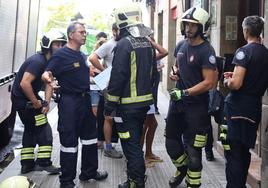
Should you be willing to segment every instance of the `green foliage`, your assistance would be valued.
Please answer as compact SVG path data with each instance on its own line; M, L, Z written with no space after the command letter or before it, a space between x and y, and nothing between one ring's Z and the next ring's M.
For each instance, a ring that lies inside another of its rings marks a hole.
M51 11L51 16L45 28L44 29L45 32L49 31L52 28L66 28L68 25L72 17L76 14L75 9L75 3L73 2L67 2L67 3L59 5L60 6L50 6L47 8L50 13Z

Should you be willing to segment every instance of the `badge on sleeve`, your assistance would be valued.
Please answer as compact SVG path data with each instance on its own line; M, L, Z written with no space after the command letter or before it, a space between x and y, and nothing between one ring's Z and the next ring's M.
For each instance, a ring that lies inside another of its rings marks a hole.
M215 64L216 63L216 59L214 55L210 55L209 60L209 61L211 64Z
M236 55L236 59L239 60L241 60L245 58L245 53L243 51L239 51Z

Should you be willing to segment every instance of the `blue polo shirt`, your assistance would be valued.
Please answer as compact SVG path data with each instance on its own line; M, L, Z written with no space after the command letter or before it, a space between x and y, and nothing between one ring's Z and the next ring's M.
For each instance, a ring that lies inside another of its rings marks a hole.
M82 52L73 50L65 46L57 51L52 57L49 62L48 66L45 71L51 71L53 75L57 78L58 82L59 83L61 92L66 93L72 93L77 94L85 92L89 92L90 88L89 81L90 76L89 75L89 68L86 63L85 60L84 54Z

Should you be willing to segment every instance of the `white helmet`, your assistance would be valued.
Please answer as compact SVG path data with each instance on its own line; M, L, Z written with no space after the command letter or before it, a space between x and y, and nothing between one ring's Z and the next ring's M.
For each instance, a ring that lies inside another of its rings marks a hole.
M0 183L0 188L32 188L36 187L35 183L31 180L24 176L14 176L10 177L6 179Z
M184 12L184 13L182 17L180 27L181 27L181 31L182 35L185 35L185 29L184 22L187 22L199 24L202 26L202 34L206 34L210 25L210 17L208 13L208 12L201 8L193 7Z
M120 30L121 29L131 26L135 25L142 24L142 11L140 7L137 3L129 3L128 5L120 7L115 9L113 14L114 14L116 22L116 24Z
M64 33L54 29L52 30L51 30L42 37L40 44L42 48L49 49L51 46L52 42L57 41L63 41L65 44L67 41L67 39Z

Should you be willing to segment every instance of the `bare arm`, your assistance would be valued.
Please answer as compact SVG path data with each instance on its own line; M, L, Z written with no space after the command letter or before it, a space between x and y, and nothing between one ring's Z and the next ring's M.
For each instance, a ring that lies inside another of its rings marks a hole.
M225 71L224 76L226 80L225 82L226 82L228 87L232 90L237 90L242 86L244 78L246 73L246 69L244 67L240 66L235 66L234 71L235 72L226 72Z
M159 60L163 58L168 55L168 51L160 45L158 44L153 40L149 37L148 38L148 39L151 43L154 48L159 52L157 53L156 54L156 60Z
M88 59L93 65L93 66L102 71L105 69L99 61L98 57L96 53L94 53L90 55Z
M28 72L25 72L22 79L20 83L20 85L23 91L26 96L32 103L34 108L37 109L41 108L42 106L41 101L38 100L35 95L33 91L33 89L31 83L35 80L36 76Z
M190 96L194 96L205 92L211 89L212 89L215 84L215 82L217 79L217 72L215 70L209 69L202 69L203 81L192 87L187 89L189 93Z

